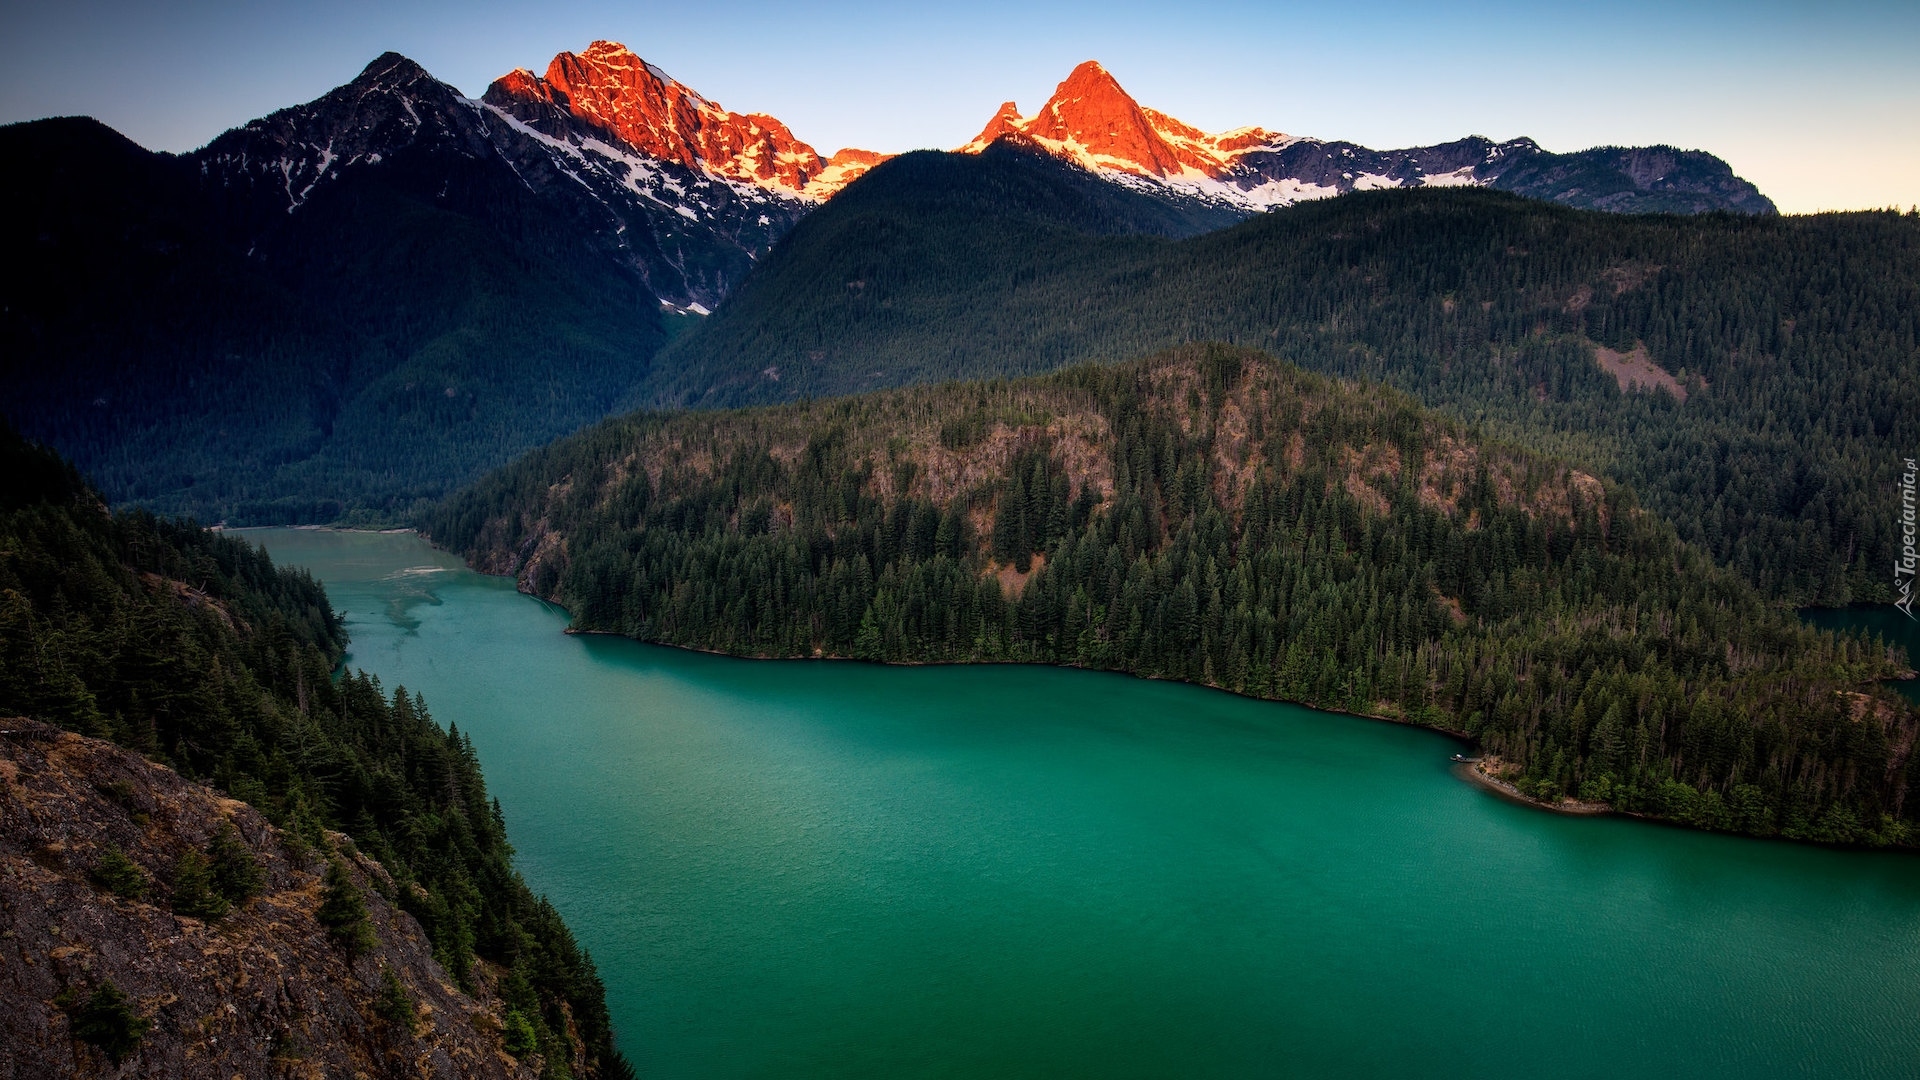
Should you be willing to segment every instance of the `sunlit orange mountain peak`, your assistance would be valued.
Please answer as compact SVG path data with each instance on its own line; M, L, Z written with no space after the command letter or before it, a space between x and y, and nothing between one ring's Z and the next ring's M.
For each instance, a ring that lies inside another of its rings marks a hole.
M734 113L681 83L619 43L595 40L583 53L563 52L553 58L544 77L520 68L496 80L486 93L487 102L533 124L545 110L559 113L641 154L783 194L821 199L868 167L860 159L881 157L866 151L846 150L830 161L797 137L781 120L763 113Z
M1179 177L1216 178L1226 174L1238 152L1283 141L1286 137L1257 128L1244 128L1214 136L1165 114L1139 104L1098 61L1089 60L1077 66L1033 117L1021 117L1014 102L1005 103L979 136L960 150L977 153L1003 135L1019 134L1057 155L1077 162L1090 169L1159 178Z

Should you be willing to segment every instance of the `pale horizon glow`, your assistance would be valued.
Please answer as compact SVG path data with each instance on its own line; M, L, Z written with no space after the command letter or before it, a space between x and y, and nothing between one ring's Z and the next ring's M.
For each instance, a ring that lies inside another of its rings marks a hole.
M1139 102L1212 132L1250 126L1389 149L1484 135L1498 141L1527 135L1555 152L1605 145L1667 144L1716 153L1789 213L1920 205L1920 4L1629 3L1572 10L1511 3L1413 5L1391 0L1354 13L1283 4L994 3L924 12L891 5L643 4L589 0L559 10L486 2L296 4L201 0L157 9L128 3L81 0L0 15L0 124L57 115L92 115L150 149L186 152L255 117L309 100L350 79L381 51L399 51L470 96L515 66L542 72L553 55L602 38L621 42L697 91L735 111L773 114L824 154L849 145L888 152L963 145L1010 99L1031 115L1077 62L1099 59Z

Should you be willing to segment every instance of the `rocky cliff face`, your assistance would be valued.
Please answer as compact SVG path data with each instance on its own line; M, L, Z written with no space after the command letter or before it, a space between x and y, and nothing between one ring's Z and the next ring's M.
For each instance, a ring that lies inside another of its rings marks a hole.
M325 185L411 152L481 160L495 155L485 116L455 90L401 55L389 52L375 59L354 80L309 103L284 109L224 133L193 155L203 175L241 204L261 214L292 214Z
M328 862L319 851L298 851L254 810L111 744L23 719L0 720L0 1077L96 1076L181 1078L384 1076L529 1078L539 1075L540 1059L517 1060L503 1050L503 1008L487 993L483 971L477 997L461 993L432 957L419 925L382 895L394 887L376 861L352 854L345 837L334 835L355 887L363 892L376 945L354 957L317 920ZM229 823L265 873L261 893L212 923L174 913L181 856L205 849ZM151 1025L119 1062L81 1036L85 1002L106 983L125 995L131 1013ZM147 883L145 898L129 900L95 883L110 848L125 852ZM414 1019L395 1018L389 972L412 1007Z
M799 198L828 162L777 119L765 114L736 114L707 99L616 42L596 41L583 53L562 52L551 61L544 79L522 68L492 83L485 101L561 138L573 127L586 127L641 154Z
M1034 117L1021 118L1014 102L1004 103L991 122L962 152L978 152L1002 136L1019 133L1056 154L1093 169L1157 178L1216 178L1228 175L1236 152L1246 147L1264 145L1287 137L1257 128L1246 128L1214 136L1136 102L1104 67L1091 59L1077 66Z

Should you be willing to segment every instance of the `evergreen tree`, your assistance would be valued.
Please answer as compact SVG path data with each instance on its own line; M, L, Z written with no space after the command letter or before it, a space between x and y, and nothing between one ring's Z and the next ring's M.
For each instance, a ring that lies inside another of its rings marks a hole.
M331 939L351 956L356 957L378 945L378 940L372 927L363 893L353 880L344 860L337 857L331 860L325 876L323 898L315 913L315 918L327 931Z
M214 889L232 904L243 904L260 893L265 883L264 870L239 835L238 830L229 822L224 824L210 842L208 851Z
M195 850L188 850L181 855L176 863L172 881L171 908L177 914L212 921L222 918L229 912L229 901L217 890L211 865L205 855Z
M418 1018L415 1006L392 967L383 967L380 988L375 997L374 1008L375 1014L402 1032L411 1035Z
M516 1009L509 1009L504 1028L504 1047L508 1053L518 1058L527 1056L538 1049L538 1040L532 1025L524 1014Z
M148 891L149 884L145 872L116 845L109 844L96 864L91 876L96 884L117 896L127 899L143 899Z
M344 650L344 630L318 583L305 573L275 567L263 552L239 538L137 512L104 515L100 500L65 462L0 428L0 715L26 715L117 742L254 805L278 828L295 854L324 845L329 830L346 831L396 879L396 901L419 921L439 961L461 986L472 989L476 958L523 977L531 1011L571 1015L554 1045L569 1059L578 1050L599 1076L625 1076L626 1065L613 1048L601 981L557 917L548 918L513 865L504 820L489 796L469 739L436 723L420 696L386 692L364 673L336 669ZM194 911L245 901L266 885L241 836L224 829L213 837L178 901ZM109 867L100 887L133 889L146 880ZM123 784L102 789L128 807L134 825L145 824Z
M556 552L527 583L570 608L579 627L740 655L827 655L897 662L1017 661L1076 664L1204 683L1241 693L1430 724L1471 735L1543 800L1574 792L1697 826L1868 844L1905 843L1920 815L1906 784L1920 773L1920 710L1876 683L1905 665L1875 641L1811 630L1638 505L1631 490L1433 414L1385 387L1341 385L1244 349L1198 345L1132 364L1079 368L1044 378L908 390L778 409L613 420L531 456L435 510L429 531L474 559L500 563L535 547ZM950 519L990 513L984 541L924 555L911 538L923 503ZM647 480L643 507L629 477L633 460L682 462ZM754 505L788 506L779 523L739 527ZM961 415L992 439L952 430ZM773 446L807 446L799 456L775 456Z
M69 1015L73 1036L103 1052L116 1067L134 1052L152 1026L152 1020L138 1015L129 999L110 981L103 981L87 999L71 1009Z

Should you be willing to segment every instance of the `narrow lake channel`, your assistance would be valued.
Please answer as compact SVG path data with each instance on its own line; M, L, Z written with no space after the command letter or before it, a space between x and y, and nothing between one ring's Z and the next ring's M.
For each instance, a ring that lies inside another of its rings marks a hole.
M561 632L567 617L407 535L261 529L245 535L321 578L353 634L349 663L424 694L436 716L472 736L530 884L550 896L599 965L621 1045L646 1077L1593 1077L1920 1077L1920 859L1702 834L1620 819L1563 817L1507 803L1451 775L1452 740L1429 732L1115 675L1019 666L895 668L849 663L744 661Z

